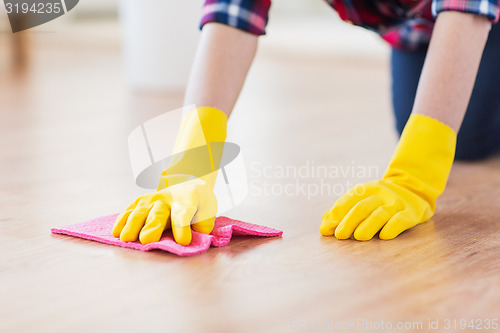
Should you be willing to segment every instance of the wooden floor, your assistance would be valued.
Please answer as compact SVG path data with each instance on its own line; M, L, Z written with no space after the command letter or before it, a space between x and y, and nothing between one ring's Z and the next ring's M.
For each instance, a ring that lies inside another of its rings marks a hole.
M447 192L439 199L436 217L390 241L375 240L363 242L322 237L318 230L322 213L331 206L339 195L314 192L322 184L319 177L266 177L261 171L319 166L377 170L380 177L396 143L390 109L388 62L287 54L263 46L230 123L229 140L241 145L249 173L250 193L245 202L226 215L231 217L284 230L282 239L238 238L227 246L185 259L160 251L145 253L49 233L52 228L119 211L143 191L134 186L127 155L127 135L134 127L153 116L180 107L181 93L147 95L131 92L125 84L118 45L87 40L81 43L56 44L62 34L40 34L33 53L31 69L23 76L3 70L0 81L0 332L277 332L300 331L365 331L391 323L394 331L446 331L445 323L460 325L460 320L500 319L500 159L454 165ZM372 173L364 177L350 174L346 177L329 177L323 181L340 186L378 176ZM280 195L280 187L297 181L310 189ZM431 330L427 325L438 320L439 330ZM399 324L413 329L394 329Z

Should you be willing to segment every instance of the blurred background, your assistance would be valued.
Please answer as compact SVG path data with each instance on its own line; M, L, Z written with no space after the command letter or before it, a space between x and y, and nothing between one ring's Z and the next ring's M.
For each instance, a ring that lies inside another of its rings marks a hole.
M27 67L41 57L42 50L67 47L90 49L101 52L114 50L119 53L116 58L117 64L123 66L124 74L130 87L136 89L162 91L180 89L184 87L199 33L198 28L203 0L192 0L187 2L152 0L138 2L131 0L84 0L73 10L56 20L20 33L11 35L5 8L1 6L2 51L1 64L3 73L17 66ZM262 39L262 47L265 51L316 57L346 56L360 58L381 59L387 55L387 47L377 36L362 29L343 23L329 6L322 1L290 0L286 1L274 1L271 10L267 37Z

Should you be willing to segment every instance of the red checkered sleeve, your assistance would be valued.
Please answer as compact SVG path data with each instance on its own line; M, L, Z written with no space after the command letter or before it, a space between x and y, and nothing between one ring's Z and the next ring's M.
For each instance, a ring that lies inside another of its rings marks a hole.
M256 35L264 35L266 26L268 21L268 14L271 3L271 0L206 0L203 8L203 12L200 27L201 29L206 23L215 22L231 26Z
M500 0L433 0L432 5L432 12L435 17L441 12L446 11L457 11L466 13L470 13L478 15L483 15L489 18L493 22L497 22L499 18L500 10Z

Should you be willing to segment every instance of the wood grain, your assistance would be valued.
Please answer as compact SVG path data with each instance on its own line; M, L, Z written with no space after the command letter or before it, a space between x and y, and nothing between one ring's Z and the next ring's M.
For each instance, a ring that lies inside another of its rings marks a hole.
M285 230L279 239L237 238L228 245L191 258L183 258L157 251L146 253L53 234L49 228L119 211L143 191L134 186L127 157L127 134L142 121L180 106L182 93L158 94L133 93L125 84L119 48L96 39L79 44L72 40L70 32L35 35L32 70L24 77L1 76L0 207L0 332L259 332L320 331L318 326L359 320L423 322L426 332L428 320L463 319L500 318L500 159L494 159L478 163L459 163L454 166L447 191L439 200L436 217L390 241L373 240L368 242L342 241L320 236L318 229L322 213L333 204L338 195L292 192L287 195L258 193L265 184L279 188L289 184L321 185L319 177L269 177L260 173L267 167L297 167L310 163L329 166L375 166L381 175L396 143L390 112L388 66L386 62L317 57L313 59L262 48L230 123L229 139L242 147L251 185L249 197L228 216ZM344 185L365 179L350 176L324 179L327 183Z

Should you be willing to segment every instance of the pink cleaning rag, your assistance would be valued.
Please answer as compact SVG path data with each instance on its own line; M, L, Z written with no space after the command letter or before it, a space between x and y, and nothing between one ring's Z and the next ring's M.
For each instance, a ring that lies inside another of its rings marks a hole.
M160 241L143 245L139 241L133 242L124 242L112 235L112 227L118 214L113 215L104 216L83 222L66 226L59 228L51 228L52 233L68 235L91 240L112 245L146 251L157 249L164 250L180 256L188 256L198 254L207 251L210 246L219 247L227 245L233 235L249 235L270 237L282 235L282 231L263 226L253 224L231 219L226 217L220 217L216 218L214 228L211 234L207 235L192 230L192 240L190 245L184 246L177 244L174 240L170 230L164 233Z

